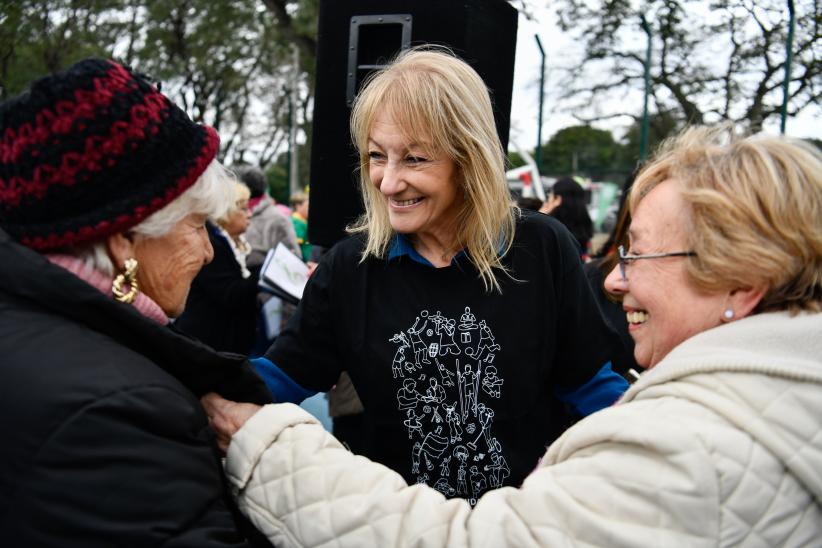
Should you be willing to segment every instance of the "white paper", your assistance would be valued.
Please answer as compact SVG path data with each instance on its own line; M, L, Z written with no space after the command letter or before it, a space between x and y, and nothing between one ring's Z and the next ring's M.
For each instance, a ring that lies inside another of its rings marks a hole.
M281 243L273 250L269 254L262 268L261 277L266 282L279 288L297 299L301 299L308 279L308 267L303 261Z

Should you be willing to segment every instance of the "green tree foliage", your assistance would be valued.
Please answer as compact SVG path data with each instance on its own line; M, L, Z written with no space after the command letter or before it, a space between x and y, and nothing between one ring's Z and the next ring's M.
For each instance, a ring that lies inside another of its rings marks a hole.
M310 124L309 110L313 94L314 53L318 0L0 0L0 92L4 97L21 92L30 80L67 67L75 61L91 55L116 58L161 82L162 90L197 121L214 126L221 134L221 157L228 163L253 162L265 168L286 146L289 115L289 90L296 90L295 116L304 132Z
M599 179L621 169L619 162L623 156L622 148L620 144L616 142L611 132L594 128L586 125L566 127L554 134L542 148L543 173L559 176L571 174L578 174Z
M121 0L1 0L0 5L0 98L4 99L22 92L32 80L57 71L81 59L91 56L111 57L113 53L115 44L128 25L128 21L122 12L125 2Z
M272 197L278 202L288 204L290 195L289 182L289 154L287 151L278 155L274 161L268 167L266 172ZM298 145L297 152L298 160L299 164L297 168L300 178L300 189L310 185L312 183L306 178L309 172L310 156L307 145Z
M507 164L506 169L513 169L525 165L525 161L520 154L514 151L509 151L507 155Z
M653 90L651 99L656 111L673 113L678 120L693 123L733 120L752 131L758 131L766 119L779 116L785 68L788 11L784 0L645 0L639 3L629 0L590 1L586 0L563 0L557 4L562 28L573 33L585 46L584 57L569 70L566 98L569 107L586 109L607 99L621 101L623 108L589 117L588 120L620 115L637 116L641 110L646 38L639 26L640 13L644 14L652 30L653 55L650 70ZM819 0L796 0L796 26L790 87L789 116L819 102L822 49ZM632 89L638 101L626 100Z
M672 112L662 112L649 116L648 137L648 152L652 153L663 140L675 134L683 127ZM638 165L640 154L640 123L639 119L629 127L622 139L623 143L617 169L629 171Z

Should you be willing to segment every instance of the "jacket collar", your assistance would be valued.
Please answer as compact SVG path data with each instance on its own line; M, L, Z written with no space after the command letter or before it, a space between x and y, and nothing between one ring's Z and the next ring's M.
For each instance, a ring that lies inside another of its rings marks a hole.
M235 399L249 398L262 403L270 401L270 395L250 370L243 356L216 352L204 344L180 332L172 326L163 326L146 318L131 306L111 299L81 279L49 261L42 255L13 241L7 233L0 229L0 300L4 293L20 298L37 307L81 324L116 340L121 344L146 357L176 378L198 397L210 391L218 391L227 397L232 392Z
M773 312L754 315L707 330L692 337L676 347L652 369L642 374L621 399L621 403L632 400L644 389L695 374L728 371L760 373L785 378L822 383L822 313L803 313L793 316L786 312Z

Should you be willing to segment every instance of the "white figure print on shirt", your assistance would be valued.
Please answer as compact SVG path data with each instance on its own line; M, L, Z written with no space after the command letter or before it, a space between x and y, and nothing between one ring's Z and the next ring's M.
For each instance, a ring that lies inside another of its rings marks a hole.
M484 470L491 472L490 477L490 486L493 488L497 488L502 486L504 481L510 474L510 469L508 466L507 462L502 454L498 453L492 453L491 458L492 464L484 466Z
M407 409L407 418L404 423L408 429L408 433L409 439L413 439L413 435L415 432L422 435L422 424L419 420L419 417L416 416L414 409Z
M456 355L460 354L461 350L458 344L454 339L456 331L455 324L455 320L451 319L447 319L444 321L437 325L437 332L440 336L439 349L439 355L444 356L449 354Z
M410 378L403 379L403 385L397 393L397 398L400 410L414 409L416 406L420 398L420 394L416 390L416 381Z
M393 335L389 340L396 345L391 376L397 380L397 408L404 413L403 423L413 444L411 451L411 473L417 481L427 483L447 496L462 496L474 504L486 489L502 486L510 473L502 448L493 431L495 400L501 397L504 382L496 366L491 364L502 349L486 320L477 317L467 305L457 313L459 320L439 310L432 314L426 309L414 315L410 326Z
M392 364L392 374L394 378L400 377L400 378L404 377L403 371L403 367L410 368L409 372L413 372L413 366L407 363L405 352L405 350L411 348L407 338L404 333L401 332L394 335L389 341L400 344L395 353Z
M422 311L421 314L423 321L423 325L419 325L421 318L418 316L413 326L406 330L410 337L415 359L419 367L422 363L427 364L431 362L427 359L428 347L423 341L421 336L427 325L427 311Z
M482 386L483 390L491 396L495 398L499 398L503 381L497 375L497 369L493 366L488 366L485 370L485 375L483 379Z
M446 411L446 419L449 429L449 435L450 443L454 444L462 439L462 435L463 431L461 425L457 412L455 411L457 404L455 401L452 405L445 405L443 406Z

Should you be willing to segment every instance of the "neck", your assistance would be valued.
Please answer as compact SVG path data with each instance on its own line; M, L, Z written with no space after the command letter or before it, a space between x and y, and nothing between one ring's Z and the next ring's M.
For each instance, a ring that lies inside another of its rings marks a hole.
M423 257L429 261L432 265L438 268L449 266L453 258L459 251L452 235L446 239L435 234L431 234L417 233L409 236L410 241L415 250Z
M50 262L65 269L106 295L113 298L112 289L112 278L98 271L93 269L80 259L70 255L51 253L45 255ZM144 316L162 325L169 324L169 318L161 308L148 296L140 291L131 305Z

